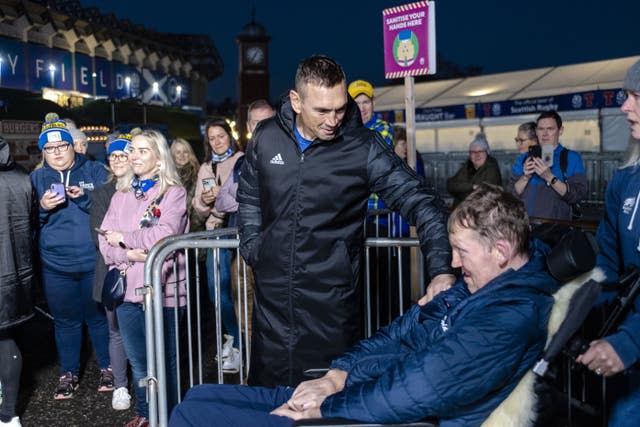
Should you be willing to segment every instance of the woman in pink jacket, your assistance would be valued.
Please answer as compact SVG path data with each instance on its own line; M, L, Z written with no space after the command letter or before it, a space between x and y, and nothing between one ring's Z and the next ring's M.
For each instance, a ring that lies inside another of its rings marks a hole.
M116 310L125 349L131 365L136 392L136 416L125 427L145 427L148 423L148 407L146 399L146 389L138 386L139 382L147 373L144 320L142 296L136 295L135 290L143 286L144 263L148 252L157 242L167 236L187 232L186 192L181 185L171 153L165 138L158 131L146 130L132 138L129 159L134 175L129 185L118 185L102 224L105 234L99 239L100 249L109 268L126 269L127 287L124 302ZM177 402L175 354L175 341L176 327L173 316L176 303L183 309L185 305L184 259L180 254L177 258L177 278L172 271L173 259L166 261L163 271L164 314L168 404L171 409Z

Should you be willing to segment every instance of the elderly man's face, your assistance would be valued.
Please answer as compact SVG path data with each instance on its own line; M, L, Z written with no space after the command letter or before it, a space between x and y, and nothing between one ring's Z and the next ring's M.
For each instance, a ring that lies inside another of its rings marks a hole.
M504 260L495 248L488 249L483 243L479 234L474 230L469 228L455 227L453 231L449 233L449 238L452 249L452 262L451 264L453 268L461 268L464 275L464 280L468 287L471 293L473 293L480 289L504 271Z
M273 109L269 107L258 108L251 110L248 114L248 118L247 123L248 131L252 133L254 132L255 128L259 122L268 118L272 117L275 113Z
M88 150L88 143L86 140L80 139L74 139L74 152L82 154L86 154Z

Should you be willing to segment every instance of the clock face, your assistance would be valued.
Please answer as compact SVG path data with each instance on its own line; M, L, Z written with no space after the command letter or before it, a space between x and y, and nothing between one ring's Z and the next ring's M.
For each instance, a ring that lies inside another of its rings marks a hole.
M265 55L264 50L260 47L256 46L252 46L247 48L245 52L245 58L248 64L255 65L262 65L265 60Z

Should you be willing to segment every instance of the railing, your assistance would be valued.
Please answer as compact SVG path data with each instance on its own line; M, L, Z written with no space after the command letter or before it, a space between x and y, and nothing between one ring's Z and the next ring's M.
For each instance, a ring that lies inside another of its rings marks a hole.
M201 309L203 305L200 289L201 267L197 261L200 251L211 249L215 252L213 264L217 266L217 251L222 248L237 250L239 242L234 228L167 237L156 244L149 253L145 267L145 287L139 290L144 296L144 305L152 309L145 309L145 321L147 360L147 375L143 380L143 386L147 387L150 426L166 426L168 422L167 384L164 333L162 271L164 263L177 251L184 251L186 259L186 318L183 327L175 328L186 332L186 339L181 339L180 334L176 334L178 392L182 390L181 379L188 378L189 387L206 381L223 383L225 379L222 369L222 358L217 358L217 376L208 376L203 354L208 350L203 338L207 332ZM399 255L396 259L399 276L397 280L388 280L398 284L396 291L399 296L399 314L405 310L402 297L407 281L403 276L401 267L407 259L403 258L401 248L414 247L418 245L417 239L369 238L365 244L365 263L367 267L365 276L365 323L367 336L373 333L371 297L380 290L372 285L369 270L371 266L371 249L395 249ZM234 297L237 311L243 319L240 335L246 338L241 342L240 351L244 356L238 380L242 383L249 368L250 354L248 324L246 267L241 257L235 257L238 271L244 271L243 278L239 272L235 277L240 285ZM215 285L215 354L222 354L222 339L220 302L220 284L218 279ZM174 321L180 325L177 307L174 312ZM181 369L188 364L187 373Z

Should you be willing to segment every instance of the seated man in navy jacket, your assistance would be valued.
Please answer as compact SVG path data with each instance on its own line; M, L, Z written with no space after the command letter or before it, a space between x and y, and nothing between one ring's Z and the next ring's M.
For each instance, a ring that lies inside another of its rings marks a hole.
M548 247L536 240L529 242L529 222L524 206L516 197L495 186L483 184L453 210L448 222L449 238L453 252L452 266L461 268L463 275L452 288L439 294L425 306L415 305L406 313L371 337L360 342L344 355L333 361L327 374L322 378L301 383L297 388L280 387L273 389L235 385L205 385L194 387L172 414L170 425L263 426L290 426L294 419L336 417L372 422L407 422L435 416L442 427L480 425L512 391L543 350L547 336L547 322L558 283L548 274L545 263Z

